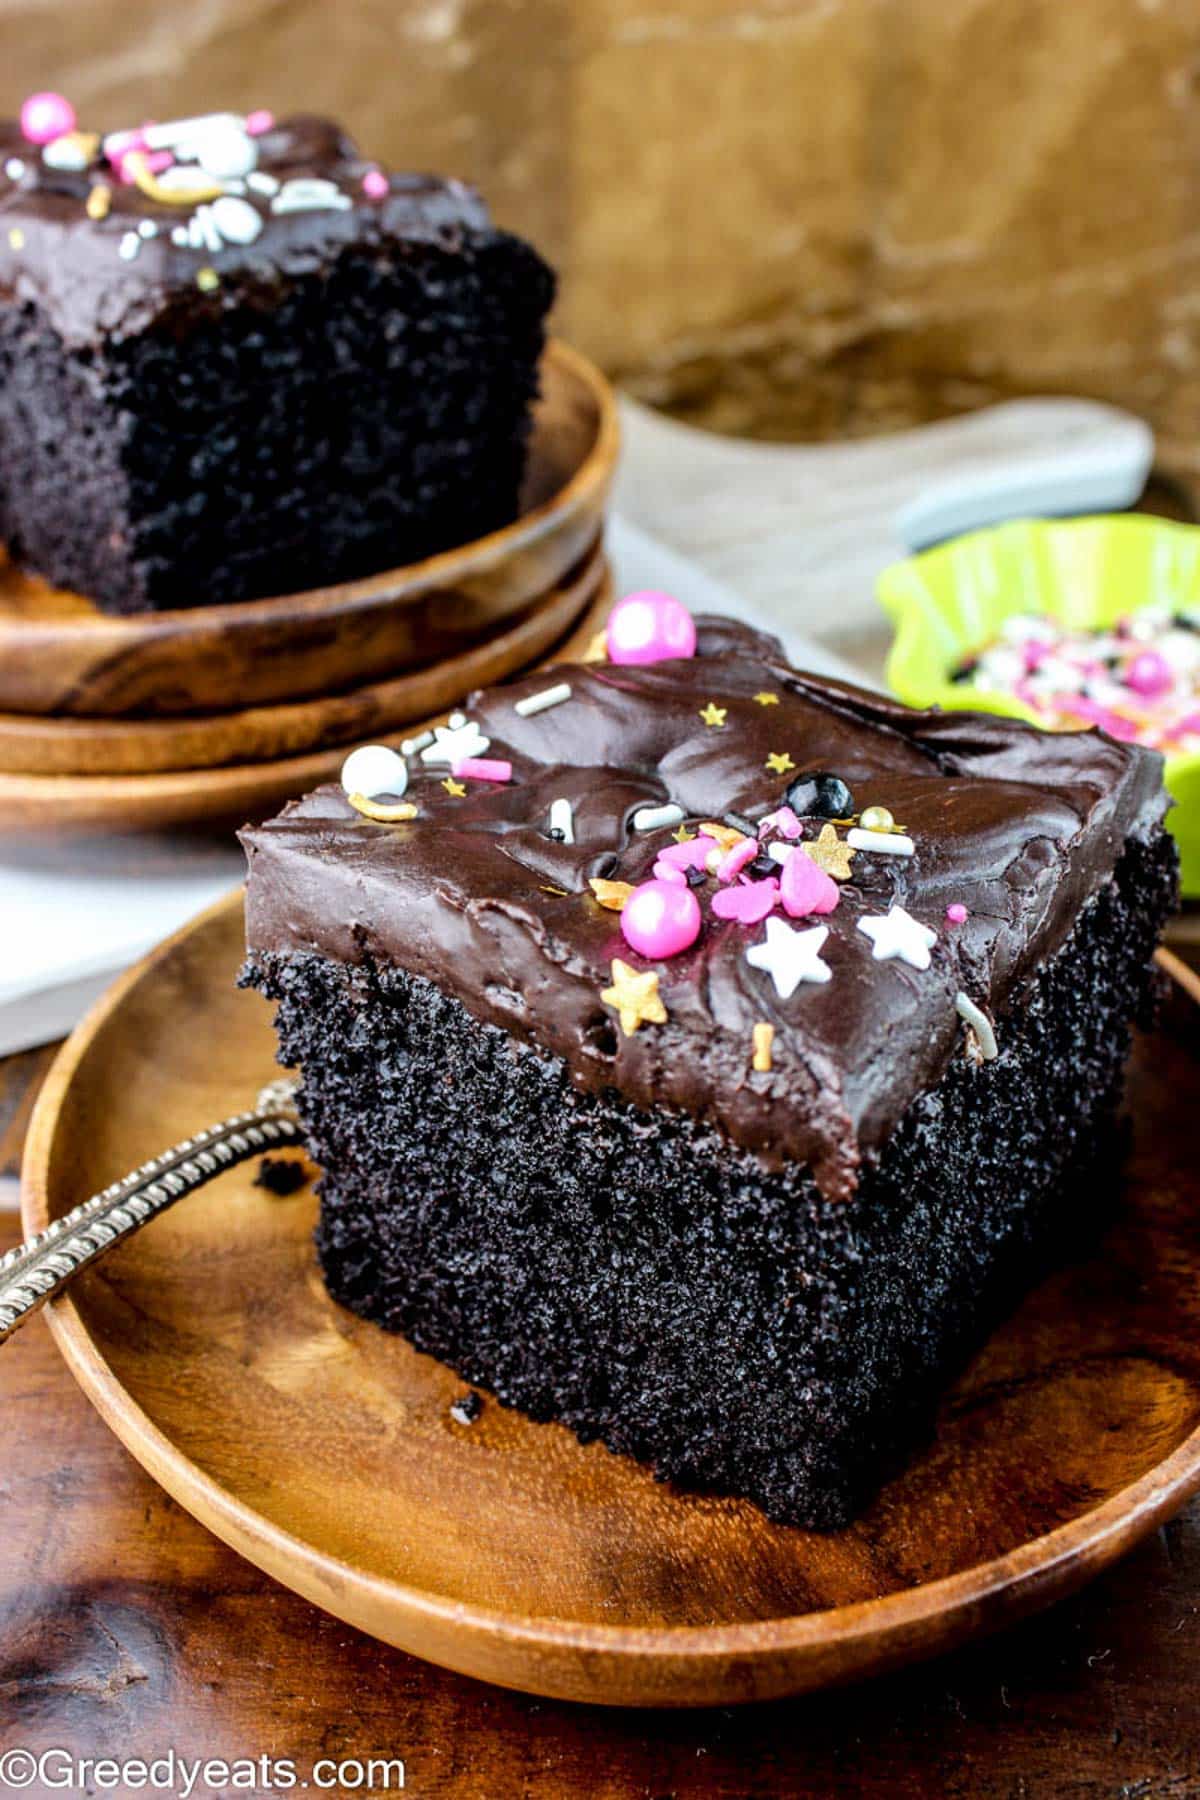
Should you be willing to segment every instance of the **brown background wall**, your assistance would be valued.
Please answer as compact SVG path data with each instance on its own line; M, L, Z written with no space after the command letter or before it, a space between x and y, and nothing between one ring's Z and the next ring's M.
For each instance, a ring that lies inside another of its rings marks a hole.
M368 149L398 163L438 167L479 181L501 218L533 235L565 272L561 326L645 394L728 428L818 436L860 431L961 409L1010 392L1071 391L1110 397L1150 417L1178 461L1200 470L1200 8L1186 0L536 0L0 0L0 105L13 108L32 86L62 87L88 122L108 126L215 105L319 108L342 114Z

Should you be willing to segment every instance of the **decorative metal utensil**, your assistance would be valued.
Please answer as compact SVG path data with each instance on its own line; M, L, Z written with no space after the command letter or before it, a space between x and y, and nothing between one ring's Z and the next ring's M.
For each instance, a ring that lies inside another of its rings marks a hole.
M304 1141L294 1106L295 1082L281 1078L262 1089L254 1110L233 1117L179 1143L56 1220L44 1231L0 1257L0 1344L46 1303L58 1295L76 1276L179 1199L201 1187L221 1172L268 1150Z

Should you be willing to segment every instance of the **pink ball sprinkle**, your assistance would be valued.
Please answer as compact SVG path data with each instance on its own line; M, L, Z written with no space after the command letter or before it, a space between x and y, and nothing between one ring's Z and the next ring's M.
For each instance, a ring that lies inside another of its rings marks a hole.
M390 185L387 177L379 169L371 169L364 175L362 183L363 190L369 198L378 200L386 197L390 190Z
M62 94L45 91L32 94L23 103L20 114L21 129L26 141L43 146L74 130L76 126L76 113L70 102Z
M1173 675L1170 666L1161 654L1152 650L1146 650L1136 656L1126 670L1124 678L1125 685L1144 698L1156 698L1169 691L1173 684Z
M512 764L509 760L474 758L462 758L451 761L451 773L455 778L466 777L497 783L506 783L512 779Z
M275 121L273 113L265 109L256 109L248 114L245 119L245 130L249 135L254 136L262 135L273 128Z
M946 909L946 918L949 923L959 925L965 923L968 917L968 909L963 903L955 902L948 905Z
M688 610L673 596L657 590L643 590L628 595L614 608L607 625L607 655L614 665L650 664L665 660L694 657L696 649L696 634L694 622Z
M696 941L701 929L701 913L699 903L689 887L652 879L636 887L625 903L620 915L620 928L625 939L637 953L651 959L667 958L680 953Z

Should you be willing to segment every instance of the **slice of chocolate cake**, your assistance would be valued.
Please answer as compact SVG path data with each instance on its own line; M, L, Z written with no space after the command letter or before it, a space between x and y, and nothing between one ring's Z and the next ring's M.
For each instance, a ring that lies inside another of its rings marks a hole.
M845 1520L928 1424L940 1388L1034 1273L1033 1253L1097 1213L1093 1176L1110 1148L1132 1022L1150 1006L1155 940L1177 888L1157 755L1091 733L1050 735L997 716L923 712L791 670L773 641L723 621L701 621L697 656L645 666L564 666L479 695L406 764L391 752L357 752L344 790L327 786L243 837L249 854L247 980L277 1002L282 1061L302 1067L301 1110L324 1175L317 1249L331 1294L541 1420L559 1420L685 1484L753 1498L775 1519L826 1527Z
M515 516L553 277L529 245L493 227L481 198L457 181L384 173L330 121L217 114L98 137L77 130L67 102L48 94L27 102L20 124L0 128L0 536L14 560L118 613L283 594L400 565L486 533Z

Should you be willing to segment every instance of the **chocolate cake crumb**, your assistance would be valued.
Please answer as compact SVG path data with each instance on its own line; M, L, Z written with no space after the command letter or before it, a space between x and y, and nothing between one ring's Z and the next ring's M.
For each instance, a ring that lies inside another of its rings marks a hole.
M253 1179L253 1185L266 1191L277 1197L287 1197L306 1185L310 1177L305 1163L295 1158L264 1156L261 1160Z

